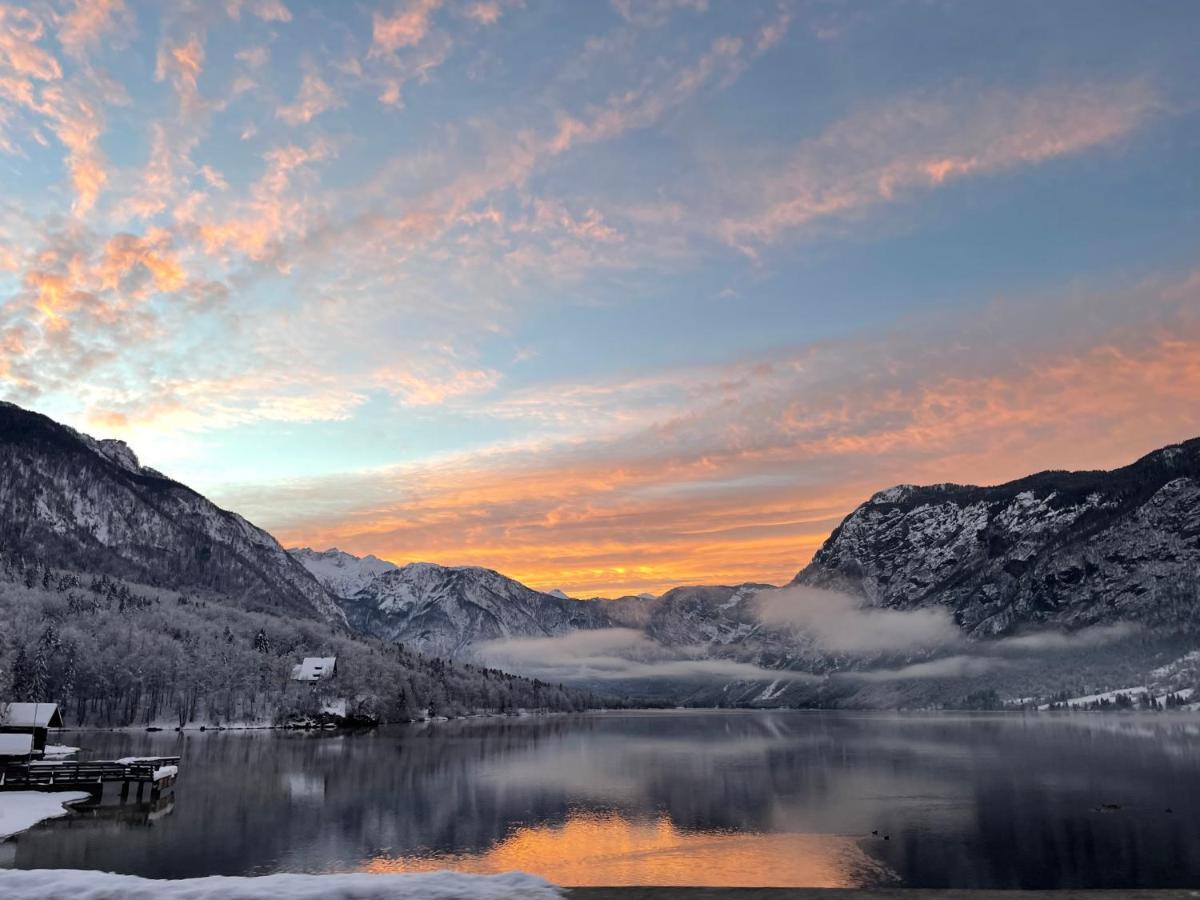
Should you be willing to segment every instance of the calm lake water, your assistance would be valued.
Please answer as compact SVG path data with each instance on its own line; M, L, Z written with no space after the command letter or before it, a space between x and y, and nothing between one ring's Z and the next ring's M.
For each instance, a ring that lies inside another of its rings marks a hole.
M265 732L75 733L68 740L86 748L84 758L178 754L183 756L177 788L157 805L121 804L111 785L101 806L41 825L0 846L0 866L91 868L156 877L334 871L397 872L445 868L484 873L522 868L564 885L635 884L986 887L1162 887L1200 885L1200 718L1189 714L955 715L723 712L662 712L434 723L350 735Z

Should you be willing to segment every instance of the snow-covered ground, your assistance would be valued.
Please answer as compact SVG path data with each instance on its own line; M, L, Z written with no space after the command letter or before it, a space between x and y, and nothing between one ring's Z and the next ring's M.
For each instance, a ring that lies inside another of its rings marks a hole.
M1146 686L1134 686L1090 695L1071 698L1065 701L1056 701L1066 704L1068 708L1086 708L1092 704L1103 700L1114 704L1117 696L1123 694L1129 697L1136 705L1149 690ZM1167 696L1171 693L1186 701L1191 699L1194 690L1190 688L1166 693L1155 693L1155 700L1161 705L1165 706ZM1037 709L1044 710L1049 709L1050 704L1042 704Z
M447 872L404 874L341 874L319 875L279 874L256 877L234 877L216 876L178 880L157 880L117 874L78 870L0 870L0 895L11 900L58 900L111 900L118 897L124 900L259 900L416 900L556 900L565 896L559 889L537 877L518 872L484 876Z
M44 749L43 756L44 759L55 758L60 758L73 755L78 752L80 748L74 746L55 744L47 744Z
M88 793L77 791L45 792L32 791L0 792L0 840L31 827L44 820L64 815L68 812L64 804L87 799ZM0 889L0 896L5 896L4 891Z

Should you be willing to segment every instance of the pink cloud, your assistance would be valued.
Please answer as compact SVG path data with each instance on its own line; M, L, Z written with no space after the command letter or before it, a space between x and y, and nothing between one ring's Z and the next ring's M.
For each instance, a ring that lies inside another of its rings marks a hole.
M330 86L314 72L304 74L298 94L292 103L281 106L276 109L276 115L290 124L295 125L307 123L323 112L341 105L342 101Z
M262 21L284 23L292 21L292 15L289 9L282 0L225 0L226 13L235 20L239 19L244 8Z
M81 57L109 34L127 32L132 28L132 21L123 0L76 0L60 21L58 38L65 51L73 57Z
M726 241L751 252L754 244L770 242L791 231L825 219L847 216L909 194L971 176L1001 172L1079 153L1117 140L1133 131L1158 109L1159 102L1147 83L1137 81L1111 85L1057 85L1038 88L1023 94L996 92L951 98L910 98L851 114L814 138L802 143L788 160L767 173L748 173L741 179L746 197L730 197L730 203L746 209L724 215L717 230Z
M372 13L372 42L369 55L376 56L392 53L399 49L418 45L429 33L433 13L441 6L441 0L406 0L392 16L377 12Z

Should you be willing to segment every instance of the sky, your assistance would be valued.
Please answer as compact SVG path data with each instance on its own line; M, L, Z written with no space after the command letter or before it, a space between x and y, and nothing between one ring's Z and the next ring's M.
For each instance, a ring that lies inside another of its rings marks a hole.
M0 8L0 396L98 436L126 439L144 461L296 545L496 569L542 589L606 597L692 583L786 582L856 504L893 483L996 483L1046 468L1109 468L1200 432L1200 4L1192 2L780 2L761 0L385 0L381 2L48 0Z

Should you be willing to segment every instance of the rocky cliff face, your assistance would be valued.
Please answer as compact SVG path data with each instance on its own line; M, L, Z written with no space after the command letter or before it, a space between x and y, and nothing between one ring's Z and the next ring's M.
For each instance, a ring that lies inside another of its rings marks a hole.
M1154 452L1130 465L1110 472L1045 472L992 488L946 484L923 487L904 485L881 491L849 515L795 579L795 583L849 590L875 605L905 609L936 604L950 607L963 630L972 637L1000 636L1026 625L1049 624L1070 628L1125 619L1152 626L1190 629L1200 621L1200 438Z
M102 573L149 585L217 592L250 607L344 624L344 616L328 592L267 533L233 513L221 509L197 493L140 464L132 450L121 441L97 441L40 415L0 402L0 551L57 567L96 574Z
M514 637L548 637L583 628L607 627L613 623L600 602L564 599L529 588L492 570L475 567L448 567L427 563L415 563L379 574L351 596L339 599L352 628L371 636L399 641L423 652L447 656L463 656L481 642Z

